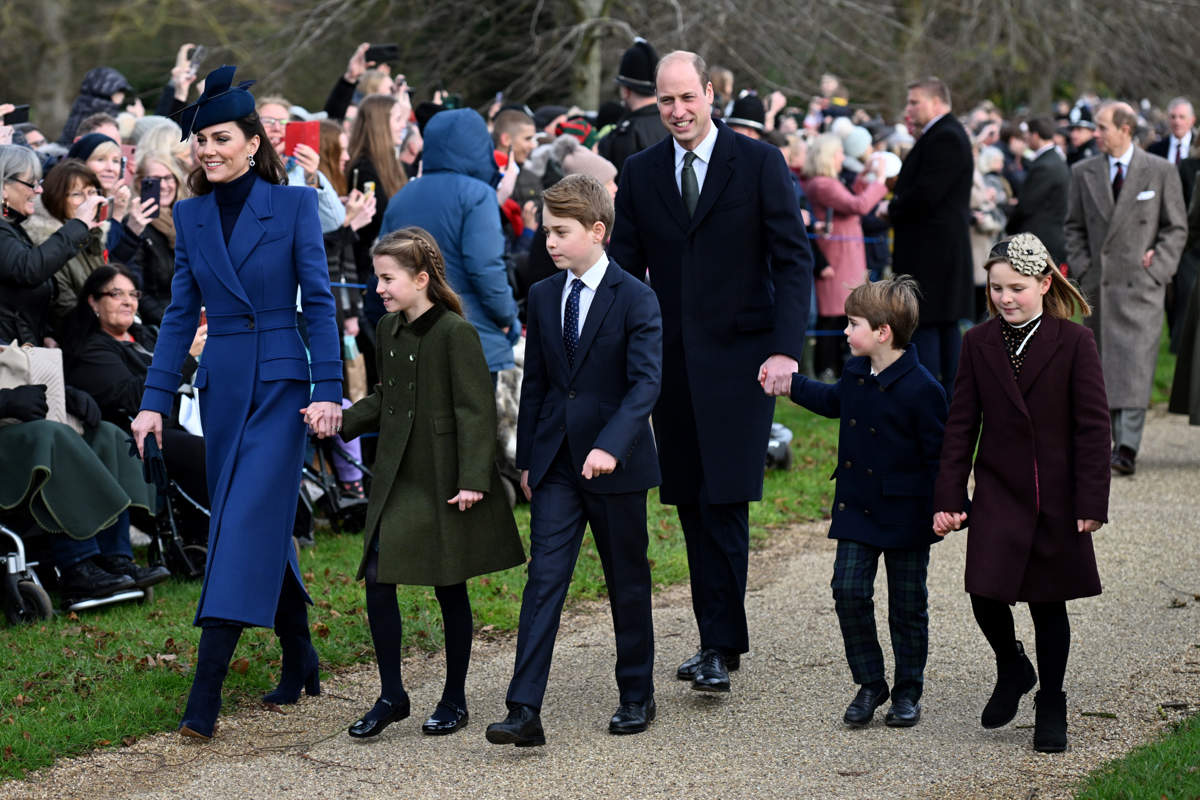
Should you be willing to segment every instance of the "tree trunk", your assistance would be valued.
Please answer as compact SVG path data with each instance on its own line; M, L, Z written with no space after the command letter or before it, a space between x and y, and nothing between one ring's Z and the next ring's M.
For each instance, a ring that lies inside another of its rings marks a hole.
M31 9L37 24L37 28L44 37L44 53L34 76L32 104L37 111L38 126L50 141L56 141L67 119L79 80L73 73L72 50L65 26L67 11L63 0L43 0L33 4Z

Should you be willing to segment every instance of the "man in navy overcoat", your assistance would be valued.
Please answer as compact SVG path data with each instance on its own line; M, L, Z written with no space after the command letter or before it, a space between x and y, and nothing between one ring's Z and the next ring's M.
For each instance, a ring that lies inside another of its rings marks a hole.
M655 77L660 115L672 136L626 160L621 174L610 257L640 278L648 273L663 315L663 389L652 417L662 470L661 501L677 506L688 549L693 605L700 633L700 651L681 665L677 675L704 691L729 691L728 668L736 669L749 644L744 604L748 556L748 501L761 499L765 454L775 401L765 393L794 373L804 344L811 287L812 261L789 172L778 149L736 133L711 118L713 90L702 58L680 50L662 58Z

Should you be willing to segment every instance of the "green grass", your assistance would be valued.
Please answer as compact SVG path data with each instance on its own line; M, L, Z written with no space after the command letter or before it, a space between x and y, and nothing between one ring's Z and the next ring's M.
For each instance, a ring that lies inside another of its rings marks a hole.
M19 777L58 758L108 746L176 727L186 701L199 633L191 624L199 594L199 584L174 580L156 588L153 604L118 606L3 631L0 646L0 779ZM316 546L301 552L300 564L315 604L309 619L325 669L337 669L374 661L361 583L354 579L362 549L361 535L318 533ZM772 529L825 516L834 485L828 480L836 455L837 421L815 417L786 401L778 402L776 418L793 429L793 466L788 472L768 472L763 502L751 505L752 543L757 547L768 541ZM279 649L270 630L249 628L239 644L226 688L226 710L258 702L258 695L274 686L279 672ZM468 581L477 630L513 631L516 627L526 571L518 568ZM649 556L657 588L687 580L686 553L674 508L661 505L652 491L648 502ZM441 616L431 588L400 587L405 648L434 649L442 644ZM605 594L601 565L589 535L581 552L567 602L601 599ZM527 505L517 508L517 522L527 545L529 517Z
M1087 778L1076 796L1079 800L1140 800L1144 798L1162 798L1166 800L1184 800L1200 796L1200 716L1194 715L1178 724L1157 740L1133 750L1123 758L1109 763L1095 771Z

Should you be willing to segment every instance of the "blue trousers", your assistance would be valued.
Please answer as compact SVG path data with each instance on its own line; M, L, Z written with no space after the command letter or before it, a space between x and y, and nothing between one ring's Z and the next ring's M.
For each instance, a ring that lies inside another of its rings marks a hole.
M911 340L917 347L918 360L942 385L946 392L948 398L951 396L961 350L961 332L957 322L921 324L914 333Z
M100 531L93 537L83 540L76 540L64 534L56 534L48 537L50 554L56 565L61 568L70 567L88 558L99 555L121 555L132 558L132 548L130 542L130 520L128 511L123 511L114 524Z

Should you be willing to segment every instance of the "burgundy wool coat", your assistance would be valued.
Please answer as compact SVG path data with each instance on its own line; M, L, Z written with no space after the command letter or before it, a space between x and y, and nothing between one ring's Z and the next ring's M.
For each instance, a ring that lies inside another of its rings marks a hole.
M1101 364L1092 332L1081 325L1046 315L1030 344L1019 379L1015 379L1001 335L1001 321L996 318L970 329L963 338L961 358L947 421L934 497L936 511L962 511L968 509L967 484L974 454L975 492L969 504L966 591L1006 602L1052 602L1096 595L1102 592L1090 533L1078 533L1076 519L1106 521L1110 479L1110 422Z

